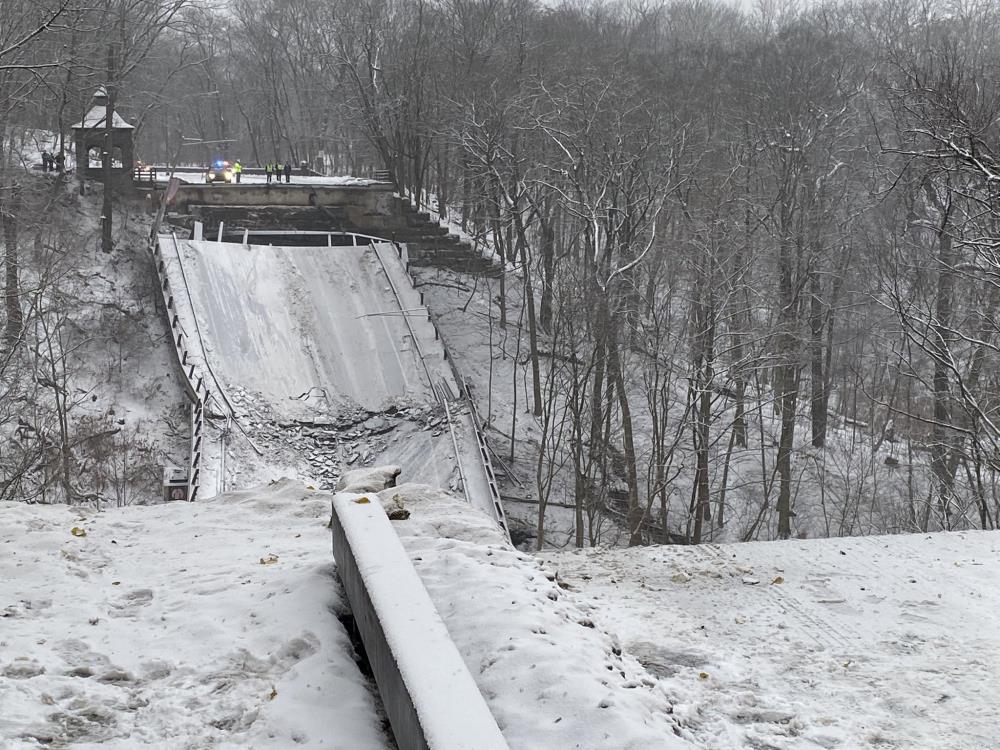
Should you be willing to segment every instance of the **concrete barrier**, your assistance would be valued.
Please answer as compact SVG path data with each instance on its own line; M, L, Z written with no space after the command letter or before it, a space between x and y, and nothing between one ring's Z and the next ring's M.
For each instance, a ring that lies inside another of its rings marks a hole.
M343 493L334 496L332 521L334 557L399 750L507 750L508 746L464 662L377 498Z

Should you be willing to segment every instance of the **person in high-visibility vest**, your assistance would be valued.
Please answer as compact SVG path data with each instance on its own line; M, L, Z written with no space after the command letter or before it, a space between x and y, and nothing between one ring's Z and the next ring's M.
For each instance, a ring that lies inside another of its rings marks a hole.
M266 163L265 168L266 182L271 184L272 178L272 171L273 169L272 164L270 161Z
M242 166L241 161L237 159L234 164L233 169L235 177L235 181L238 185L241 181L241 175L243 167Z

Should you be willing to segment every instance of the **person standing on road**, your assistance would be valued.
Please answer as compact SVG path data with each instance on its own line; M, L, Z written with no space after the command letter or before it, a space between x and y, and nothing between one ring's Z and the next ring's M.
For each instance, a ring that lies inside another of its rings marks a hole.
M265 168L266 181L269 185L272 180L272 164L270 161L266 163Z
M238 185L241 182L242 166L241 162L238 158L234 164L233 170L235 177L235 181Z
M286 183L290 183L291 171L291 165L289 161L285 161L283 169Z

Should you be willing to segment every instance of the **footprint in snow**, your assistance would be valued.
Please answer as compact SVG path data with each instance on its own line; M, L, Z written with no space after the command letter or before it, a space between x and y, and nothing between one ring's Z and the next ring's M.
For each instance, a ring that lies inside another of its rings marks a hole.
M23 657L17 657L0 671L1 676L11 679L29 679L44 674L45 668L33 658Z
M120 600L109 604L111 608L108 613L110 617L120 618L125 617L134 617L140 608L148 605L152 602L154 595L152 589L134 589L123 594Z

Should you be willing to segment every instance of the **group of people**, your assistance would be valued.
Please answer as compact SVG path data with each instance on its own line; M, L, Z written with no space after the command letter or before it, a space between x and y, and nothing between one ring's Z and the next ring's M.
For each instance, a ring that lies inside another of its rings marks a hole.
M62 172L64 164L64 155L60 152L54 156L46 150L42 152L42 168L44 172L55 171Z
M291 163L286 161L284 164L277 162L268 162L265 166L266 183L271 183L273 177L279 183L283 174L286 183L290 183L292 168Z

